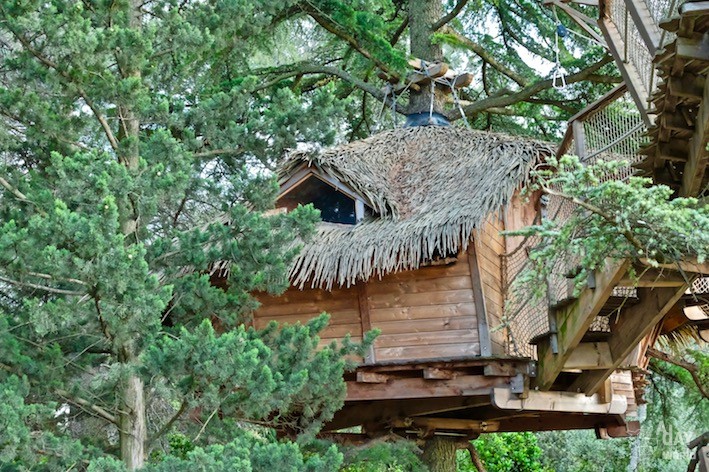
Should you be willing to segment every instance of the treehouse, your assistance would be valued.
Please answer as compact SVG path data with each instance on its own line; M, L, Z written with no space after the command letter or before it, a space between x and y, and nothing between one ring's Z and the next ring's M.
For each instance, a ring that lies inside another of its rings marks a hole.
M355 339L375 328L381 333L355 371L347 374L347 402L325 429L331 431L361 425L363 439L388 432L422 438L438 435L472 437L482 432L591 428L602 437L637 435L638 424L628 419L641 399L644 350L657 334L656 325L670 310L676 310L687 289L687 280L672 272L650 274L640 282L641 288L628 287L628 262L613 263L595 276L577 298L570 295L568 280L560 280L550 300L517 299L515 307L508 296L509 285L525 263L530 241L500 233L529 225L550 212L547 203L537 195L521 196L531 170L556 150L547 144L523 138L446 126L415 126L386 131L363 140L320 151L291 153L279 171L281 191L276 205L284 211L309 202L320 209L323 220L313 240L307 242L290 270L291 288L280 296L258 296L261 306L252 314L255 327L262 328L271 320L288 323L303 322L324 312L331 314L330 326L321 334L323 345L349 334Z

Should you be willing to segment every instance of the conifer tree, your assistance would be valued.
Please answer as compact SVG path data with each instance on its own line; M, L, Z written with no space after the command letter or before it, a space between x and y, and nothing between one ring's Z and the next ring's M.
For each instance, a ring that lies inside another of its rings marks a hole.
M291 2L190 2L121 0L104 2L11 0L0 3L1 76L0 95L0 176L0 395L3 413L0 423L0 461L21 468L43 463L48 468L139 469L176 430L183 433L190 450L181 458L170 458L169 471L194 461L239 471L283 460L299 469L330 470L340 457L334 448L305 458L292 443L275 443L267 429L244 434L244 423L281 427L297 435L311 435L342 405L344 356L356 350L351 344L315 351L325 317L301 326L257 331L243 327L253 306L252 292L279 292L287 286L286 267L298 248L293 242L308 236L318 216L311 207L300 208L285 215L266 216L278 188L268 172L276 158L298 142L331 143L337 118L343 108L325 86L303 99L286 88L266 87L247 72L268 53L281 14Z

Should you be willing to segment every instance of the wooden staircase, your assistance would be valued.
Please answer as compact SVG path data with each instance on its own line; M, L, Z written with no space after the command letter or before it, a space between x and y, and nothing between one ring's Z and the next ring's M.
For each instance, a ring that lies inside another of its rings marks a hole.
M628 271L631 266L630 260L609 262L602 270L597 271L578 296L566 300L551 307L550 314L551 331L535 339L538 357L537 374L531 387L541 390L563 390L591 395L599 392L614 371L622 366L642 339L650 334L658 323L672 310L682 310L681 300L697 272L682 272L668 269L655 269L640 265L635 267L635 272L641 275L639 280L629 280ZM599 314L611 314L609 333L593 333L589 329ZM637 287L637 298L620 300L612 295L615 287Z

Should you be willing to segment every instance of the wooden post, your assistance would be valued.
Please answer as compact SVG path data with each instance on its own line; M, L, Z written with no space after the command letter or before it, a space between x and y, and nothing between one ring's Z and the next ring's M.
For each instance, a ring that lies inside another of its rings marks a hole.
M574 143L574 152L581 161L584 161L586 156L585 131L583 126L583 122L579 120L574 120L572 123L572 127Z
M372 329L366 282L359 282L357 285L358 301L360 316L362 335L364 338L364 334ZM365 355L364 362L366 364L373 364L377 361L373 344Z
M489 327L487 317L487 312L481 276L477 256L476 247L476 241L474 238L468 246L468 262L470 269L470 273L478 327L480 350L480 355L484 357L492 355Z

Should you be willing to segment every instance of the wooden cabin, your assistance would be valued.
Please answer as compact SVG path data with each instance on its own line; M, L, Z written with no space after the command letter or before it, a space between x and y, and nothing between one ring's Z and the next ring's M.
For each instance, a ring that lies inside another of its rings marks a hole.
M546 300L524 314L524 330L505 320L506 293L512 276L507 262L511 254L525 254L521 238L502 235L501 231L522 228L540 218L543 208L537 195L521 196L531 170L554 151L551 145L523 138L446 126L425 126L390 130L356 142L324 150L292 152L280 169L281 190L277 206L286 210L312 202L321 212L323 220L314 238L306 244L290 270L291 288L280 296L259 296L261 306L253 315L255 327L263 327L271 320L290 323L303 322L325 311L331 315L330 325L321 336L324 344L349 334L356 339L374 328L381 332L355 372L347 374L347 403L325 429L332 431L359 425L367 436L393 431L404 436L426 437L437 434L471 437L485 431L517 431L594 428L604 437L637 434L637 423L625 421L636 405L632 357L626 348L633 349L648 331L643 328L618 350L592 332L593 321L611 312L614 287L622 281L628 264L614 267L610 279L601 279L579 298L548 309ZM570 388L591 374L594 390ZM556 315L563 330L552 330L550 319ZM676 279L671 285L679 290Z

